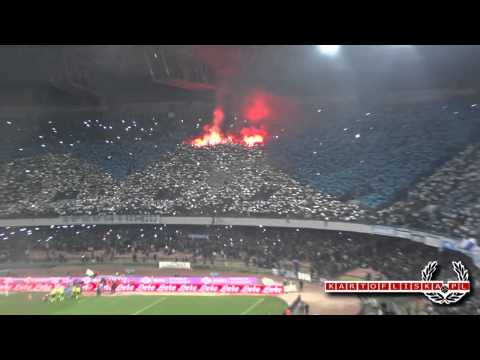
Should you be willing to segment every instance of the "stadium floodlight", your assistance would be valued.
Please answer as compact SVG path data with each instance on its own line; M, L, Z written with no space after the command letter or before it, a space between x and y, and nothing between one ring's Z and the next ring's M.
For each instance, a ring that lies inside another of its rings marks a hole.
M339 45L317 45L318 49L320 50L322 54L329 56L336 56L339 51L341 46Z

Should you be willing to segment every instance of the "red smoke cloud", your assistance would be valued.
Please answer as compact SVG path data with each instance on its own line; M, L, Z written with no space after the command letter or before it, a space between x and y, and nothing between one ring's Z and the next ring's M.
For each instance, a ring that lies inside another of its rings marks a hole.
M221 124L222 124L225 117L224 110L220 107L216 107L213 113L213 127L218 128L220 128Z
M264 145L268 138L271 128L275 123L284 119L293 118L298 114L297 102L293 99L270 94L263 90L254 90L241 99L241 116L247 122L247 126L242 127L233 132L226 134L222 131L221 127L225 118L225 114L222 106L218 104L213 113L213 118L211 123L204 126L202 135L190 141L191 145L198 147L232 143L239 144L249 147L260 145Z
M193 46L194 54L200 61L205 63L215 71L218 86L216 90L216 105L211 123L203 127L203 133L192 140L188 141L191 145L199 147L231 143L239 144L250 147L265 144L274 125L286 119L294 118L298 110L294 99L271 94L264 90L258 89L245 91L238 88L246 89L241 84L243 80L242 73L243 69L248 69L251 64L249 59L248 52L240 47L230 46L215 46ZM236 130L226 134L221 130L225 117L225 108L240 115L241 126L237 126Z
M251 123L260 123L266 126L270 124L298 116L299 111L297 102L294 98L275 95L261 89L256 89L249 93L245 97L241 106L242 110L241 113L246 120Z
M250 102L246 107L244 111L244 115L247 120L254 123L259 122L267 118L271 113L270 107L266 98L262 94L255 96L248 101Z

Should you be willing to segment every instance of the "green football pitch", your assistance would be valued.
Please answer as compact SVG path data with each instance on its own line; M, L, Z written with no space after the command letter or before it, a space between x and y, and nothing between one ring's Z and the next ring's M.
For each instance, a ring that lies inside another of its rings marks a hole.
M84 296L77 300L67 300L57 303L42 302L42 294L33 292L31 300L26 293L13 293L8 295L0 295L0 315L275 315L282 314L288 305L282 300L275 297L243 296L153 296L132 295L122 296Z

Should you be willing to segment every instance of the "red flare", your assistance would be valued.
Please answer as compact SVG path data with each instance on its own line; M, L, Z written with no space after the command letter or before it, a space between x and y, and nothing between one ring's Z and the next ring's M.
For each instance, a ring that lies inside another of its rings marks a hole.
M216 107L213 113L213 119L211 124L208 124L203 127L203 134L189 142L192 146L198 147L213 146L221 144L237 144L248 147L252 147L265 144L268 133L266 129L259 127L245 127L240 130L239 134L232 133L225 135L221 129L221 125L224 119L224 110L220 107Z
M191 145L197 147L213 146L221 144L237 144L242 145L248 147L252 147L260 145L264 145L267 136L267 132L263 129L251 128L243 128L240 132L241 137L238 137L234 134L224 135L222 131L213 129L206 126L205 133L201 136L194 139L190 142Z
M220 144L224 142L224 141L221 136L222 135L215 131L208 134L206 134L199 138L194 139L192 143L192 145L199 147L206 146L212 146Z
M264 144L265 138L267 137L267 133L266 130L253 127L249 128L244 128L241 130L242 140L244 144L245 145L249 147L254 147L252 146Z

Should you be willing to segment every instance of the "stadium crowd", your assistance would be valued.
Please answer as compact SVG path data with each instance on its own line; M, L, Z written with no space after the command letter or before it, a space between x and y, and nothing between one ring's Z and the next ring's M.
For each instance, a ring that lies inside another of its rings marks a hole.
M477 238L480 234L480 145L471 145L459 155L445 164L433 174L418 183L413 189L409 191L406 199L399 201L388 208L380 211L376 214L373 220L380 223L406 226L421 229L428 229L439 234L448 235L457 238L466 238L470 237Z
M328 106L306 109L304 119L273 132L264 147L249 149L233 145L194 149L183 142L198 134L210 118L211 109L201 104L167 106L160 114L119 113L106 115L80 113L74 117L46 116L36 121L29 119L0 120L0 217L108 214L117 213L126 214L270 216L310 218L398 225L455 236L478 236L478 191L475 186L478 163L475 144L464 150L478 135L478 106L471 100L457 101L435 103L332 108ZM449 158L445 169L436 171ZM459 184L454 191L444 190Z
M413 186L420 177L433 172L442 163L464 149L469 144L477 141L480 130L479 120L480 112L474 98L469 101L456 99L448 102L440 102L390 105L350 106L343 105L340 109L327 106L309 112L308 121L297 123L279 136L278 140L268 143L269 155L274 165L289 172L294 177L307 180L320 190L343 199L353 199L364 207L375 208L387 206L397 199L399 195Z
M284 173L273 168L265 161L263 149L257 148L251 149L236 145L223 145L198 149L188 145L178 145L174 152L167 152L141 171L134 172L121 181L96 166L67 154L48 154L41 157L19 159L0 164L0 216L22 216L116 214L208 215L255 215L312 217L333 220L356 221L364 212L355 204L341 202L293 179Z
M225 265L242 262L244 267L310 272L314 280L334 279L356 269L369 269L383 279L400 280L415 280L421 278L421 271L428 261L437 260L440 265L440 278L445 280L456 279L451 265L452 261L462 261L469 271L473 286L477 287L480 272L465 255L445 249L438 249L402 239L352 233L297 229L287 229L256 227L213 226L209 227L161 225L104 226L79 225L26 228L2 228L0 235L0 262L43 261L98 263L119 261L142 264L151 264L161 259L166 259L192 262L194 267L204 265ZM463 301L461 306L439 306L429 305L425 311L432 313L452 314L461 313L480 314L480 297L475 291Z
M292 217L397 225L461 238L478 237L480 225L480 149L475 138L479 133L477 104L456 102L452 105L432 104L372 107L367 110L330 111L328 107L316 110L315 124L297 124L271 137L265 147L246 148L236 145L195 148L183 142L199 132L209 118L208 111L194 117L191 111L170 110L158 115L116 115L110 119L78 118L71 121L49 118L34 124L29 120L0 120L0 217L114 214L206 215ZM190 230L168 226L126 226L110 228L92 225L72 226L67 227L0 229L0 261L22 258L39 248L61 261L77 258L83 261L109 261L118 256L132 257L136 261L154 261L161 256L184 256L193 261L211 262L221 258L238 260L250 265L271 268L296 260L309 265L316 278L332 278L357 267L374 269L389 279L417 279L426 259L442 257L441 263L448 269L450 260L462 260L472 272L476 269L465 256L447 250L439 254L436 249L406 241L350 234L335 234L303 230L212 228L208 241L199 242L184 235ZM470 296L461 307L431 307L430 312L450 313L479 311L480 305L476 296Z

